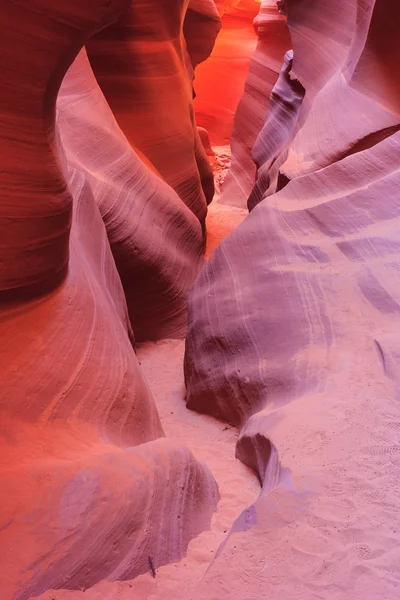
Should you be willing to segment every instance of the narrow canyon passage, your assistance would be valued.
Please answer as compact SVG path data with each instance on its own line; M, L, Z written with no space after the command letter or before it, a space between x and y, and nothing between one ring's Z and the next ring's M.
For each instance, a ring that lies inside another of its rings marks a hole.
M0 303L0 600L398 600L400 585L400 195L400 42L400 6L397 0L67 0L0 0Z
M257 38L254 28L253 21L259 10L259 4L251 2L247 10L234 10L226 12L222 17L222 29L217 37L215 45L209 58L198 66L195 73L194 88L196 92L196 97L194 102L197 124L208 131L212 146L229 146L236 109L243 94L244 86L248 72L250 59L256 48Z
M151 571L132 580L116 582L103 581L92 588L80 591L50 590L34 599L41 600L131 600L135 598L142 600L183 600L196 588L229 532L234 521L256 500L260 493L260 485L255 473L235 457L235 446L239 434L236 428L213 418L187 409L185 403L185 390L183 368L185 340L166 339L158 342L147 342L139 345L137 349L138 359L154 398L166 436L185 444L198 460L207 464L215 478L219 488L220 500L209 530L205 531L190 542L186 555L178 562L157 568L156 577L152 577ZM206 257L210 256L222 240L234 230L245 218L246 210L212 203L209 208L207 220L207 240Z

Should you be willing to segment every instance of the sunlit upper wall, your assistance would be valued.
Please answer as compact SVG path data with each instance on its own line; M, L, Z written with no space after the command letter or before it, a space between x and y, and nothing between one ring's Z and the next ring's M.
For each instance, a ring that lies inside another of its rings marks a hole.
M259 7L256 6L260 4L262 0L214 0L221 15L227 12L231 12L237 10L244 11L258 11ZM272 3L275 1L273 0L266 0Z
M216 0L217 7L222 17L223 27L217 39L212 55L208 60L197 67L194 85L196 93L195 107L198 125L205 127L210 133L211 142L215 145L228 145L230 139L235 111L243 91L251 57L256 47L257 37L254 30L253 21L260 8L260 0Z

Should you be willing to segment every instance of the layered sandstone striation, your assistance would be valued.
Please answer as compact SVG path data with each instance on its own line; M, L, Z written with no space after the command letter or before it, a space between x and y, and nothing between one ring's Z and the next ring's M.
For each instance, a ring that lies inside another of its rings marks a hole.
M290 0L284 3L293 45L293 66L287 61L282 74L295 91L306 90L294 123L289 128L285 110L270 111L253 150L271 148L271 121L283 135L272 153L258 152L258 177L249 216L215 251L195 284L191 298L185 365L188 406L239 426L237 457L257 471L263 486L259 501L240 517L192 598L218 599L234 593L237 597L256 598L264 594L273 600L311 598L397 597L399 528L398 501L395 479L400 467L397 435L400 419L398 404L400 350L397 337L400 309L399 249L400 117L399 86L393 66L400 58L400 48L395 32L400 24L400 13L394 1L306 2ZM242 556L251 556L244 574Z
M399 584L399 358L400 88L398 80L400 11L395 0L262 0L100 0L52 2L48 0L0 0L1 48L0 118L0 376L0 595L3 600L62 599L116 600L141 599L352 600L356 598L397 600ZM224 146L230 138L234 114L253 49L246 86L235 117L232 136L232 164L219 200L205 215L214 190L208 156L227 168L230 155L213 151L210 143ZM184 365L186 391L180 371L184 341L186 327L187 294L202 266L206 228L208 259L191 291ZM220 510L208 532L219 494L214 478L205 459L222 485ZM222 21L224 26L209 63L193 71L211 52ZM199 125L197 129L192 102L195 89Z
M201 143L195 122L192 101L193 93L192 89L193 67L190 57L195 62L202 60L211 49L220 25L216 10L210 15L210 2L193 2L188 18L192 24L184 26L188 2L169 0L147 0L143 2L132 2L130 7L113 26L103 29L87 43L88 54L98 82L121 128L129 141L173 189L198 218L204 228L206 206L212 199L214 191L212 172ZM202 21L202 31L203 43L199 50L198 39L194 39L196 22ZM185 32L189 39L190 58L186 44Z
M111 248L124 289L131 323L137 341L185 336L187 294L202 264L203 239L201 226L198 219L172 189L141 160L122 133L97 83L87 59L86 52L82 50L64 78L57 101L58 123L61 141L69 166L83 174L103 218Z
M235 113L231 138L232 162L231 167L225 179L219 199L221 203L244 208L256 180L256 164L260 164L257 159L252 153L253 147L262 128L266 126L266 118L271 124L271 116L267 113L271 96L273 100L271 108L276 111L276 95L281 96L283 79L282 73L278 85L280 89L275 96L271 94L277 81L285 54L291 47L291 40L284 15L278 10L277 3L273 0L262 0L259 12L254 20L254 26L257 43L249 64L249 71L241 98ZM282 132L271 132L271 137L278 133L278 145ZM281 119L279 123L285 123L283 127L287 127L285 119Z
M287 178L281 171L281 167L287 158L290 145L298 128L300 112L304 98L305 90L301 83L291 75L293 60L293 51L289 50L285 55L283 65L277 81L271 92L269 109L262 129L255 142L251 152L251 157L257 168L256 181L247 202L250 211L263 199L283 188L288 182Z
M84 589L103 579L127 579L149 570L149 557L154 568L182 557L190 540L208 526L219 495L210 470L196 460L184 445L165 438L157 410L132 345L134 336L128 312L141 337L148 339L177 327L185 309L185 295L198 268L203 240L199 219L161 178L145 166L119 129L95 81L82 46L93 33L115 19L130 3L122 0L104 3L69 0L57 5L46 0L1 2L1 69L5 73L0 90L1 119L0 306L0 369L2 383L0 397L0 496L1 597L7 600L25 600L51 588ZM201 190L199 203L205 202Z

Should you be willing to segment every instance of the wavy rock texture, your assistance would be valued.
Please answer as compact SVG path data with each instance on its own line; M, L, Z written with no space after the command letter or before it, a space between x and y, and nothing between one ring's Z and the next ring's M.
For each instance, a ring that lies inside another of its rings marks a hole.
M67 76L59 106L59 130L55 122L57 92L67 69L91 33L116 18L127 2L108 3L67 1L56 5L46 0L23 2L1 2L1 68L4 73L0 96L2 118L0 136L2 151L1 203L0 340L0 371L3 377L0 395L0 495L1 597L8 600L25 600L50 588L83 589L106 577L111 580L130 578L149 569L148 555L155 566L180 558L191 538L208 526L219 495L211 473L180 444L164 439L159 417L131 344L132 333L124 295L97 202L103 212L115 210L115 218L106 224L115 250L123 240L115 232L121 222L117 208L101 194L117 193L121 212L140 206L144 222L136 217L126 225L126 255L130 254L136 219L138 229L160 210L168 236L168 222L181 231L181 241L188 234L200 241L199 224L189 210L183 211L176 197L155 176L147 174L118 131L93 83L82 53ZM126 197L126 169L138 178L136 204ZM83 134L91 139L93 152L102 142L104 157L99 153L96 170L89 156L90 139L80 140ZM141 197L140 176L152 187L155 197L147 202ZM73 93L85 79L84 99ZM173 259L177 247L174 243L164 250ZM76 123L68 122L68 106L76 114ZM85 102L90 102L90 116L84 113ZM110 167L119 166L119 178Z
M199 221L168 185L146 167L131 147L121 131L94 77L84 51L82 51L69 70L61 87L57 103L61 139L68 163L83 174L91 189L104 221L116 265L124 287L131 322L137 341L184 336L187 316L187 294L202 263L203 237Z
M132 146L142 154L198 218L204 227L207 203L211 202L214 192L212 172L197 132L192 105L192 87L193 69L186 46L183 30L188 1L162 0L147 0L143 2L133 2L128 12L124 13L118 22L93 37L87 45L90 61L97 79L121 128ZM210 50L219 26L215 13L211 18L207 16L204 30L208 28L208 40L201 49L202 56ZM194 10L190 13L195 21L201 19L201 14ZM192 53L199 52L193 40ZM204 9L210 4L202 1L201 5ZM193 27L189 27L189 33L193 33Z
M394 33L400 19L397 3L386 0L379 2L347 2L342 6L334 6L324 3L324 14L328 15L326 53L315 53L315 64L312 66L300 60L301 55L311 52L310 39L312 44L321 43L325 32L321 34L321 14L315 9L306 23L301 21L301 5L288 3L289 24L295 50L293 76L301 81L307 90L304 106L300 120L303 124L291 147L288 160L281 170L288 179L318 170L350 154L367 148L392 134L399 126L400 103L399 96L399 85L393 76L395 65L400 58L400 49ZM290 25L297 20L301 23L297 27ZM347 28L343 27L342 20L346 20Z
M291 41L285 18L278 10L276 2L272 0L263 0L259 12L254 21L254 26L258 39L256 49L250 60L249 73L245 84L245 88L235 114L231 139L232 163L224 182L219 199L221 203L239 207L245 207L248 199L256 180L256 159L251 153L258 135L263 127L270 102L270 95L276 83L285 53L291 48ZM277 106L273 101L272 106Z
M248 204L249 211L264 198L283 188L288 179L281 173L280 168L287 158L290 144L298 127L299 115L304 97L305 90L299 81L291 77L291 72L293 60L293 51L288 51L285 56L284 63L277 81L271 93L269 108L263 128L258 136L251 152L252 159L259 167L257 171L256 182L249 197Z
M399 84L394 75L394 63L400 59L398 37L400 14L394 1L312 2L290 0L285 3L294 49L293 74L307 92L299 114L299 130L291 145L288 158L281 170L288 184L272 196L267 176L257 192L263 198L241 225L214 252L195 285L191 300L185 365L188 407L214 415L241 427L236 456L256 470L264 485L259 501L240 517L197 590L189 597L211 599L232 596L255 599L264 594L272 600L321 598L325 599L398 597L399 524L396 474L400 466L398 440L400 413L398 405L400 349L396 334L400 316L399 239L400 205L398 191L400 180ZM243 556L249 557L243 571Z
M131 320L141 339L178 334L184 325L185 295L199 265L206 204L213 190L208 164L192 114L193 68L211 49L220 21L209 0L76 1L0 0L1 123L0 294L0 495L0 595L7 600L22 600L61 588L73 596L103 580L127 580L182 557L190 540L208 526L219 495L212 474L181 444L164 438L158 413L134 352ZM399 585L399 358L400 88L398 80L400 11L395 0L287 0L278 4L287 15L294 51L281 64L288 39L283 17L265 0L256 24L260 39L236 121L230 202L240 204L250 194L249 209L214 206L208 221L221 224L209 238L212 254L192 291L185 363L188 406L240 427L235 455L257 473L262 489L258 501L239 516L199 584L191 588L180 574L166 592L184 599L352 600L356 598L397 600ZM231 62L243 76L247 59L238 62L238 47L249 51L253 0L217 2L220 12L248 25ZM171 341L154 362L147 356L147 370L169 372L178 366L166 353L181 341ZM81 48L100 29L89 48L104 90L127 137L119 129ZM214 423L206 429L222 449L221 436L236 434ZM200 543L191 553L200 574L206 553ZM94 599L108 589L114 599L122 588L106 586L86 592ZM244 485L244 472L228 469L227 481ZM238 228L214 249L234 221ZM261 45L278 40L272 55ZM142 578L135 589L152 590ZM175 403L180 391L170 386Z

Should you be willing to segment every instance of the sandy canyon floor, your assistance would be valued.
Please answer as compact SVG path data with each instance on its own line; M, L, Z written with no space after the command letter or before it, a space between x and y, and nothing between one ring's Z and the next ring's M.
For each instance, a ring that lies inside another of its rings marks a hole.
M190 594L190 589L199 583L233 523L243 510L255 501L260 491L260 485L254 473L235 458L235 445L238 434L237 430L206 415L199 414L187 409L184 401L185 393L183 370L183 361L185 344L183 340L166 339L159 342L141 344L137 350L139 361L153 393L166 435L184 444L192 451L196 458L209 466L219 486L220 500L210 531L205 531L190 543L187 554L180 562L167 565L157 570L155 578L150 572L131 581L101 582L92 588L84 591L50 590L38 597L42 600L133 600L187 599ZM210 206L207 221L208 235L206 257L210 255L222 240L242 222L246 215L246 211L238 208L220 205L214 201ZM211 158L215 175L217 197L230 161L229 147L216 147L216 156Z
M260 496L260 486L254 473L234 457L238 433L236 429L207 416L186 409L183 370L185 341L166 339L159 342L141 344L137 351L141 367L152 390L166 435L186 445L198 459L209 466L219 486L220 501L209 531L205 531L190 543L186 555L181 561L158 568L154 578L151 571L129 581L103 581L87 590L49 590L36 598L42 600L190 600L198 598L199 589L203 594L201 598L223 598L233 597L251 599L269 597L299 599L297 582L300 575L312 590L319 589L321 593L309 593L304 589L300 598L341 598L343 590L331 589L338 570L343 571L343 586L347 591L357 586L366 593L372 579L378 589L381 581L384 590L397 585L399 551L396 540L396 521L392 509L398 504L397 480L399 449L397 444L400 422L397 409L391 408L391 397L382 390L378 420L385 421L383 431L370 416L372 410L365 398L366 410L348 407L347 393L336 397L334 413L346 415L346 427L331 432L333 446L337 449L336 468L332 470L328 507L335 506L338 514L324 513L324 504L318 505L310 517L320 524L314 529L306 525L296 531L295 539L274 536L273 523L267 535L270 539L259 539L259 548L254 547L254 538L246 539L240 532L230 537L222 558L224 583L219 582L220 572L212 569L204 577L234 521ZM246 218L245 210L212 202L208 217L207 257L211 254L222 240ZM321 438L312 432L303 439L302 451L289 459L288 453L294 428L301 427L301 413L306 408L300 405L300 414L295 409L286 424L282 440L285 462L301 463L306 457L313 457L317 463L321 452ZM361 509L372 504L386 507L379 511L380 522L370 521L367 530L358 527L356 505ZM352 479L352 498L343 495L335 474L342 464L353 465L355 469L348 471ZM213 162L218 194L219 182L223 179L229 152L219 147ZM245 564L244 571L235 581L238 553ZM284 578L278 576L282 556L289 566ZM362 434L353 440L352 423L362 428ZM265 500L266 505L280 500L273 492ZM305 497L299 496L297 510L305 510ZM294 507L290 504L282 506L282 514L289 514ZM361 384L356 374L350 385L356 389ZM233 594L217 595L221 586ZM329 455L330 439L324 441ZM373 589L369 598L377 598ZM348 565L342 558L350 556ZM396 598L385 594L384 598Z

